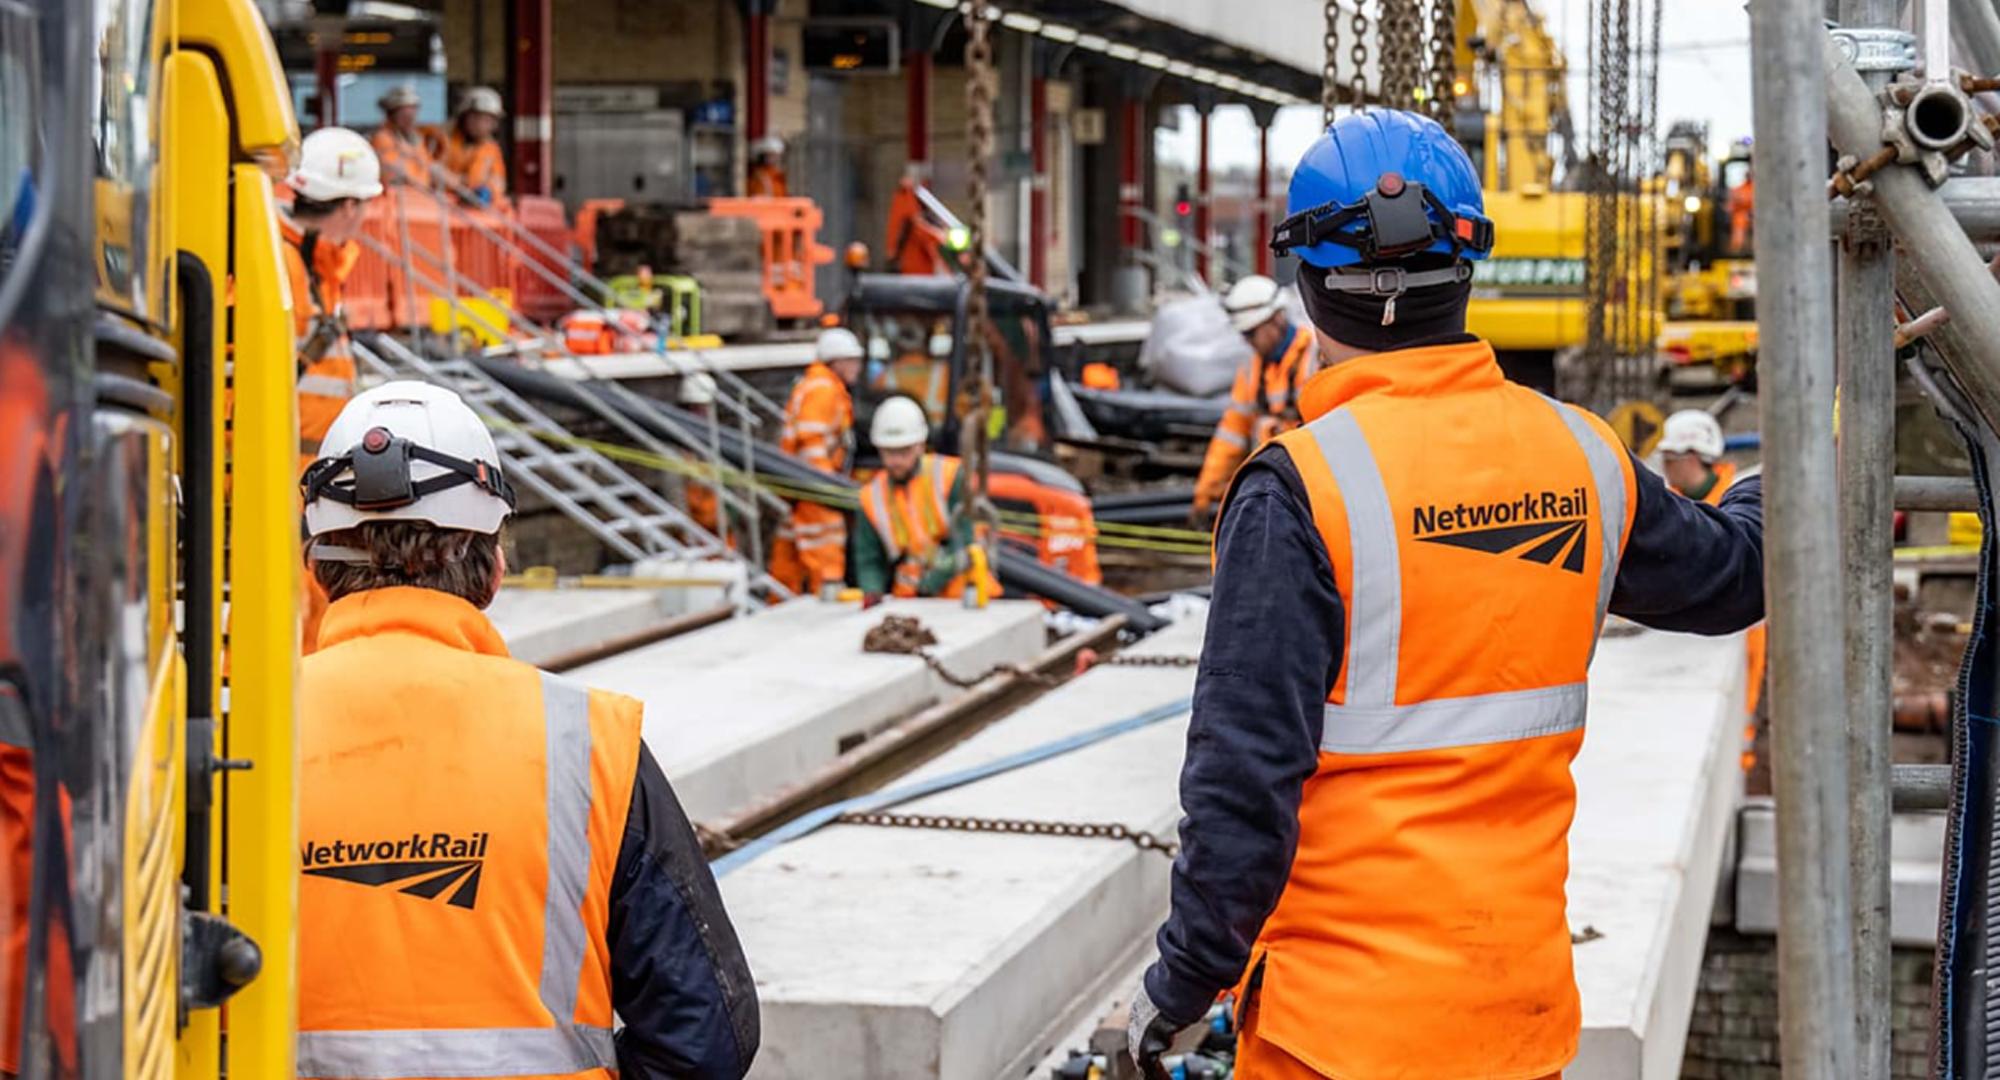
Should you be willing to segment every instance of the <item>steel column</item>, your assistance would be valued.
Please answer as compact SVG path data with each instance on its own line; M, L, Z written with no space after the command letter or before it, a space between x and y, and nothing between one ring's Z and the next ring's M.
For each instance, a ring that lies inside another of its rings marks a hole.
M1252 106L1253 115L1258 127L1258 165L1254 222L1255 231L1251 239L1256 272L1270 277L1274 268L1274 256L1270 248L1270 238L1273 230L1270 156L1270 133L1276 110L1274 106Z
M1827 539L1839 535L1839 498L1832 427L1833 388L1832 275L1826 212L1826 106L1816 95L1797 92L1825 80L1825 58L1821 0L1762 0L1751 7L1754 130L1758 154L1755 254L1759 270L1760 404L1765 442L1765 552L1770 621L1771 720L1778 849L1780 1050L1785 1076L1807 1078L1850 1076L1856 1056L1853 926L1848 855L1846 703L1842 642L1824 631L1844 615L1840 550Z
M1121 102L1119 123L1120 207L1121 245L1127 251L1134 251L1145 246L1145 234L1140 215L1143 210L1144 167L1142 133L1145 123L1145 103L1134 91Z
M1211 124L1213 103L1203 102L1196 105L1198 120L1198 148L1196 187L1193 217L1195 272L1204 284L1212 284L1210 251L1212 182L1211 165Z
M513 118L513 139L510 182L516 194L524 196L547 196L552 190L551 118L552 100L552 70L549 38L552 31L552 0L509 0L507 25L509 46L506 62L506 73Z
M764 137L768 131L770 75L769 13L764 0L748 0L744 30L745 62L745 107L744 130L746 145Z
M927 176L930 157L930 100L932 84L933 62L930 51L920 45L905 56L906 110L906 156L908 165L917 176Z
M315 68L316 102L315 125L321 128L335 126L338 122L338 63L344 31L337 26L318 29L319 44L315 52ZM332 44L327 44L330 36Z
M1035 53L1032 61L1034 68L1030 81L1030 127L1029 136L1031 160L1028 272L1031 284L1040 289L1047 289L1047 250L1049 243L1049 190L1047 128L1047 80L1041 56L1041 47L1037 44L1031 46Z
M1890 166L1871 176L1877 211L1902 243L1898 252L1951 315L1954 327L1968 342L2000 342L2000 288L1940 197L1914 169ZM1829 133L1839 152L1865 157L1881 147L1882 119L1880 107L1858 74L1843 61L1831 37L1821 33L1817 44L1826 68ZM2000 427L2000 369L1988 351L1976 361L1949 351L1942 354L1976 410L1988 425ZM1759 212L1760 223L1768 220Z
M2000 74L2000 12L1996 12L1991 0L1950 0L1950 17L1952 36L1963 48L1967 57L1980 75Z
M1849 209L1838 261L1837 360L1842 405L1838 442L1847 617L1845 624L1846 733L1849 762L1848 824L1851 842L1858 1056L1852 1075L1859 1080L1889 1080L1891 1059L1890 900L1890 752L1893 662L1893 499L1895 448L1894 256L1886 233L1870 199L1862 198ZM1840 0L1840 21L1851 28L1894 25L1894 0ZM1887 83L1887 72L1868 75L1872 89Z

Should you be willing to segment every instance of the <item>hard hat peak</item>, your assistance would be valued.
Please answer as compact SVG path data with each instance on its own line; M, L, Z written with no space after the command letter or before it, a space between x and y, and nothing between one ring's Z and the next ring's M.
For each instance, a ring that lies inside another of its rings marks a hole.
M815 345L815 355L818 360L829 362L851 359L857 360L865 358L865 351L857 336L849 329L842 327L833 327L820 332Z
M398 379L365 391L348 402L322 439L323 456L307 470L305 514L308 533L314 537L377 520L414 520L445 528L494 534L512 511L512 494L501 474L497 449L484 421L452 391L419 381ZM364 477L373 484L401 479L410 496L400 500L371 500L361 488ZM406 459L395 456L399 442L412 449ZM401 476L382 473L390 464ZM439 482L455 475L458 482Z
M1726 444L1719 422L1704 409L1684 409L1671 414L1665 421L1657 448L1660 453L1692 453L1708 462L1719 460L1725 451Z
M1434 119L1403 110L1373 109L1340 117L1305 151L1290 181L1285 229L1303 214L1326 215L1345 208L1376 207L1369 198L1398 202L1417 194L1428 196L1409 212L1419 216L1416 243L1423 244L1422 224L1427 220L1433 229L1432 241L1415 250L1398 252L1397 258L1428 251L1473 260L1484 258L1491 241L1491 223L1485 215L1478 173L1462 145ZM1347 243L1321 236L1310 242L1290 241L1287 247L1309 265L1329 269L1363 263L1370 217L1358 214L1340 230Z
M887 399L877 408L870 426L870 440L879 449L899 449L922 445L928 441L929 433L928 419L921 405L911 398L899 395Z
M367 140L358 133L344 127L326 127L313 131L302 141L298 168L289 179L291 186L305 198L320 202L332 202L344 199L370 199L382 194L379 159Z

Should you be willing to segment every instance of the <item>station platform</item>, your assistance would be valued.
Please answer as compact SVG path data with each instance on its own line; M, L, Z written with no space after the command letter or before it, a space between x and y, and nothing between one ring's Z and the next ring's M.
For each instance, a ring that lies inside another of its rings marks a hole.
M764 1047L752 1076L774 1080L838 1077L927 1080L1041 1077L1114 1008L1147 958L1166 905L1167 859L1116 841L834 825L762 856L722 878L723 892L750 957L764 1007ZM1594 666L1589 735L1575 768L1580 801L1572 841L1569 905L1585 1028L1571 1080L1677 1077L1712 905L1737 798L1744 673L1742 641L1643 632L1604 640ZM900 812L1123 824L1166 835L1178 817L1176 790L1187 719L1182 715L1075 752L895 808ZM1191 669L1099 668L992 726L898 784L954 771L1184 698L1193 686ZM1188 619L1145 640L1133 652L1194 653L1200 649L1200 619Z
M915 656L863 653L863 636L887 614L916 615L940 640L932 653L954 675L977 676L995 664L1026 661L1045 648L1044 608L1030 601L997 601L984 610L970 610L953 600L897 600L863 612L858 605L800 599L574 669L567 676L590 686L625 693L646 703L644 737L691 818L699 822L730 812L801 778L832 759L848 744L901 717L960 693Z

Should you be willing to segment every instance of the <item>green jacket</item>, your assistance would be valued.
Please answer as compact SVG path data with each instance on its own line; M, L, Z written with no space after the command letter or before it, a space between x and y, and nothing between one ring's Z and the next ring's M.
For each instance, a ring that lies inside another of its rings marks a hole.
M962 466L947 498L952 515L951 533L933 555L919 583L919 594L928 597L936 596L970 564L966 553L974 541L972 515L966 511L966 468ZM865 594L888 594L893 587L895 566L889 559L886 547L866 513L857 510L852 555L856 586Z

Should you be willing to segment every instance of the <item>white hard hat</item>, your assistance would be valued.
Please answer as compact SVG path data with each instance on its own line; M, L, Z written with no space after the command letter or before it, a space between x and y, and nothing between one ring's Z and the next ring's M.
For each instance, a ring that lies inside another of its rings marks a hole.
M870 428L870 440L879 449L898 449L923 445L929 437L929 424L923 409L916 401L906 396L895 396L884 401L875 411Z
M468 89L461 101L459 110L461 114L472 112L484 113L498 118L505 115L501 97L497 91L490 87L478 86Z
M711 405L716 400L716 380L709 373L696 371L683 376L678 389L678 400L680 404L692 406Z
M774 135L767 135L754 141L750 148L753 155L782 155L785 150L785 144L782 138Z
M401 108L421 105L421 97L414 85L405 84L389 89L378 101L378 105L385 113Z
M1263 275L1250 275L1236 282L1225 295L1223 305L1234 329L1245 334L1256 329L1281 311L1280 287L1276 281Z
M860 341L851 330L840 327L823 330L818 337L815 348L816 358L823 361L833 361L865 358L865 352Z
M370 199L382 194L379 159L367 140L352 130L340 127L327 127L313 131L302 141L299 166L288 182L301 196L320 202L331 202L347 198Z
M1719 459L1725 451L1724 437L1718 421L1703 409L1686 409L1675 412L1666 419L1657 448L1660 453L1690 452L1711 463Z
M444 528L494 534L513 510L514 496L499 467L496 446L484 423L454 392L423 382L393 381L364 392L347 402L322 441L322 457L307 468L302 484L308 535L316 537L371 521L420 520Z

